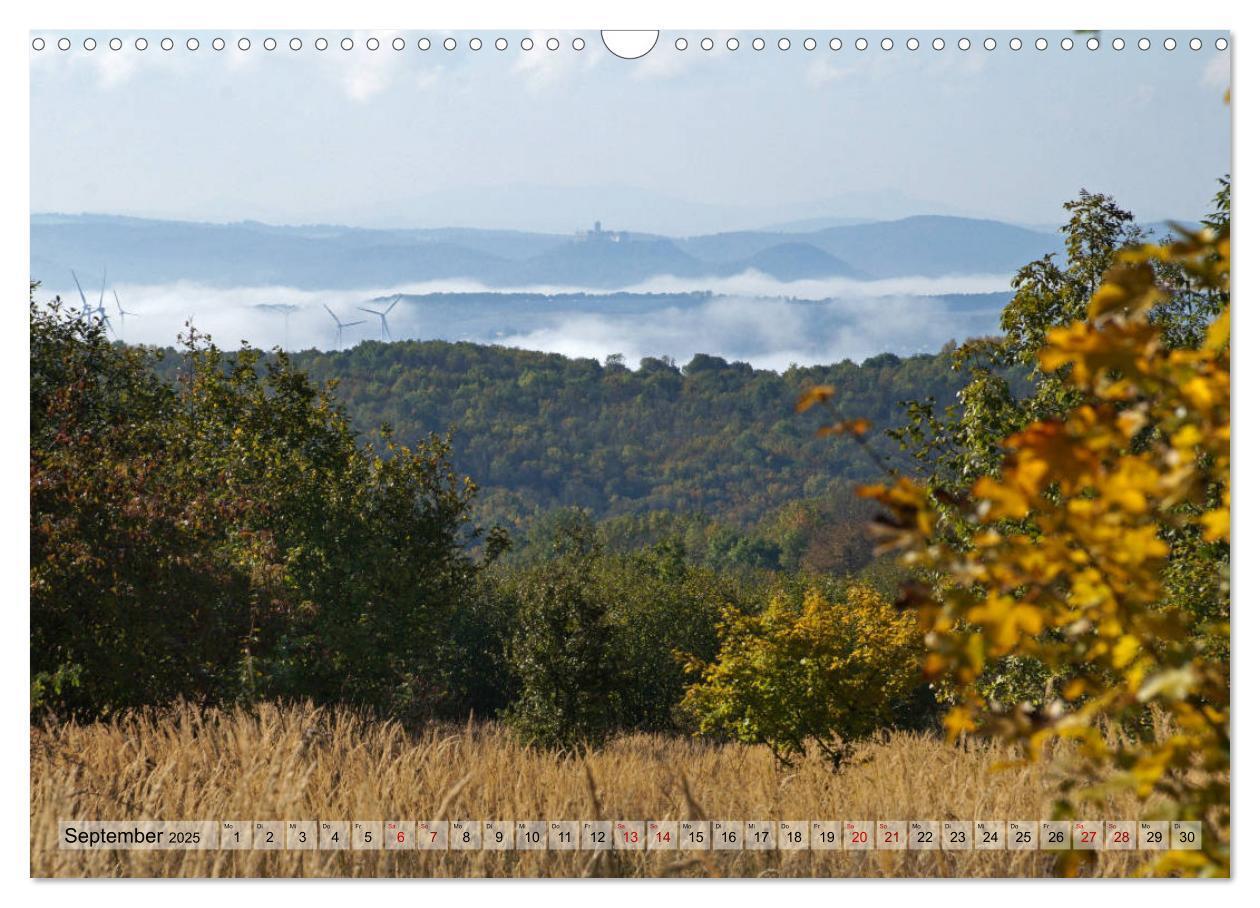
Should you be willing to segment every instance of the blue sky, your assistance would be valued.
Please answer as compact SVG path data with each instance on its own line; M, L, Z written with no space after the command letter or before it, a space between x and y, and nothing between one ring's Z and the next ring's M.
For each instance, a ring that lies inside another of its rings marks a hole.
M146 33L148 50L134 50L135 33L118 33L124 49L108 50L109 32L69 33L74 49L58 52L50 32L46 50L31 53L31 210L103 212L186 219L405 226L481 226L568 232L599 216L607 226L680 234L743 228L816 217L896 217L918 212L957 213L1042 225L1059 223L1061 203L1082 187L1109 192L1144 220L1197 217L1230 164L1230 110L1224 102L1230 55L1212 47L1218 33L1150 33L1152 48L1140 52L1136 33L1105 33L1096 52L1077 34L1070 52L1058 47L1066 32L993 32L997 50L983 50L984 32L943 32L945 51L930 48L935 32L916 33L919 50L905 50L908 33L892 33L893 52L877 47L885 33L864 33L871 46L856 50L857 32L788 33L790 51L775 48L780 33L739 33L739 50L726 50L727 34L714 34L714 50L701 50L702 33L663 33L657 47L641 61L618 60L601 45L598 33L534 33L534 49L521 51L522 32L455 33L457 51L442 50L444 34L430 33L431 50L417 50L420 32L352 33L354 50L339 50L342 32L298 33L304 48L291 51L284 31L274 51L262 49L266 33L250 33L251 50L237 51L238 32L173 33L175 50L160 50L161 33ZM322 53L312 46L321 33L332 42ZM90 53L80 46L89 33L99 44ZM201 42L196 52L183 47L190 33ZM223 52L210 47L218 33L228 41ZM964 33L973 45L965 53L955 46ZM474 34L484 42L479 52L466 48ZM1205 41L1201 51L1187 47L1193 34ZM375 52L364 46L374 33L382 43ZM760 52L749 45L760 34L768 43ZM1033 42L1044 34L1050 48L1038 52ZM819 42L811 52L801 46L808 34ZM1116 52L1109 42L1119 35L1128 46ZM1178 42L1173 52L1161 47L1168 34ZM510 44L504 52L492 46L501 34ZM1013 34L1024 44L1017 52L1007 48ZM401 52L389 45L398 35L407 43ZM544 48L554 34L561 49Z

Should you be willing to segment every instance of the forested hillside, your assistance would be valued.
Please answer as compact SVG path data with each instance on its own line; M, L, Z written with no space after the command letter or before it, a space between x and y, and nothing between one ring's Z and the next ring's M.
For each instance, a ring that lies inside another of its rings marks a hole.
M901 401L930 397L950 402L961 382L947 354L901 358L887 353L864 361L789 370L782 374L699 354L683 367L661 359L645 359L633 370L623 364L466 343L426 342L366 343L342 353L295 353L294 364L317 382L337 380L337 396L359 429L366 431L387 422L406 445L430 433L453 431L454 468L477 479L481 514L511 525L537 510L580 505L599 518L661 510L704 513L746 526L788 502L875 477L879 470L857 447L814 437L822 418L796 417L793 406L802 389L822 382L836 387L836 410L872 420L869 448L891 465L907 466L904 456L879 429L904 422Z

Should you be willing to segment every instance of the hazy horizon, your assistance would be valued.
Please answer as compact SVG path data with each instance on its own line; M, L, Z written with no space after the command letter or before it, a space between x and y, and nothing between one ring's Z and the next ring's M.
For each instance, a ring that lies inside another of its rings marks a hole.
M816 215L812 217L763 223L750 221L748 226L709 231L674 233L626 228L602 218L574 224L571 229L482 226L460 223L436 223L429 225L393 223L351 223L340 221L288 221L261 218L197 217L178 217L100 210L31 210L31 220L49 218L120 219L228 226L253 224L275 229L338 229L372 231L435 232L446 230L475 232L532 233L560 237L569 237L589 231L597 220L605 231L682 238L730 232L778 232L786 234L806 233L827 226L899 221L922 217L941 217L1002 223L1038 232L1056 233L1060 225L1056 223L1034 224L999 218L931 210L918 211L889 217L835 216ZM1198 222L1204 212L1196 212L1181 218L1156 218L1148 223Z
M499 343L583 357L717 354L771 368L891 352L916 354L996 327L995 296L973 311L950 294L1005 292L1016 267L1058 248L1064 203L1084 189L1111 195L1142 224L1198 220L1231 162L1230 52L1215 49L1216 32L1151 32L1149 50L1138 49L1139 33L1102 33L1097 51L1072 32L661 32L656 48L639 61L615 58L596 32L198 32L68 32L73 51L55 50L58 33L31 55L32 277L43 282L41 294L79 302L69 271L76 268L95 306L103 267L128 312L127 338L169 345L188 315L224 345L333 346L336 334L325 304L356 324L344 339L378 336L375 317L357 308L396 293L479 292L477 311L406 304L390 317L395 336ZM529 237L427 238L287 236L281 231L38 227L42 213L230 225L251 222L275 227L509 231L571 238L593 227L674 238L678 242L575 246ZM844 224L897 221L920 214L983 219L1011 227L945 224L845 231ZM518 295L534 291L588 295L586 302L535 306ZM771 245L712 235L742 231L800 233ZM300 307L286 321L266 305Z
M173 51L161 51L155 32L146 51L134 50L135 33L119 32L123 49L79 50L89 32L69 33L76 50L32 52L32 211L106 214L219 223L251 220L274 224L399 228L471 227L568 233L600 220L609 228L679 236L767 227L816 218L896 219L917 213L989 218L1042 229L1060 222L1061 204L1082 188L1112 194L1142 222L1197 219L1230 163L1230 108L1223 102L1231 53L1214 49L1208 32L1202 50L1188 50L1189 32L1172 32L1178 49L1138 51L1135 33L1105 33L1099 50L1087 51L1084 34L995 32L997 50L983 50L984 33L948 32L944 51L927 46L935 32L918 33L920 49L905 50L906 32L892 32L895 50L854 49L859 32L786 33L792 49L750 49L754 32L740 32L741 48L700 49L701 32L662 32L656 48L641 61L620 60L603 48L597 32L557 33L559 50L544 49L549 33L454 33L459 49L446 52L436 32L429 51L416 49L420 32L353 32L354 50L338 49L339 32L297 33L303 49L262 49L265 33L228 33L224 51L211 50L212 32L181 33ZM335 42L324 52L312 48L321 33ZM1205 162L1201 173L1185 173L1186 160ZM190 33L201 42L196 52L182 46ZM973 42L966 52L955 47L962 33ZM803 50L805 35L816 35L816 50ZM1122 52L1109 47L1117 34L1127 41ZM477 52L466 46L474 34L485 43ZM1044 52L1032 45L1043 34L1051 42ZM236 49L240 36L252 40L251 51ZM1018 52L1006 47L1012 35L1024 42ZM1075 40L1070 52L1058 48L1065 35ZM364 47L372 35L382 42L375 52Z

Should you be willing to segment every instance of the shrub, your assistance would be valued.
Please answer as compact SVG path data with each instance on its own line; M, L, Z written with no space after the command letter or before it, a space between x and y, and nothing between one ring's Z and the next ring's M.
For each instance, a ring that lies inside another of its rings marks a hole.
M514 585L519 624L511 646L512 665L520 693L506 716L525 742L555 749L599 744L614 728L617 714L616 697L621 670L612 660L612 628L608 620L609 602L591 576L601 550L591 525L582 513L574 511L558 524L551 559L524 572Z
M688 680L678 653L685 652L711 660L717 649L716 625L722 607L742 598L739 583L710 569L688 563L681 543L668 540L636 553L604 559L595 574L611 605L609 617L613 627L613 661L624 668L618 696L618 723L621 728L654 731L677 731L682 724L678 709Z
M895 705L906 698L918 678L917 662L920 646L913 618L899 614L871 587L853 583L842 598L830 601L814 588L808 591L799 605L780 592L762 613L748 616L727 608L718 627L720 645L716 660L709 664L693 658L688 667L700 680L687 690L683 705L695 718L701 732L728 736L744 742L767 745L781 763L804 753L812 740L837 766L844 758L848 743L891 722Z

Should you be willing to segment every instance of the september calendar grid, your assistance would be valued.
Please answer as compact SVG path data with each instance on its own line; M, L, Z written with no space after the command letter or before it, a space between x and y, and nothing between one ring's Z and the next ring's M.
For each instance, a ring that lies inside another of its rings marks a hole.
M962 820L656 820L431 820L147 821L61 821L59 843L61 849L321 851L650 851L1068 851L1196 851L1201 849L1201 821L1165 820Z

